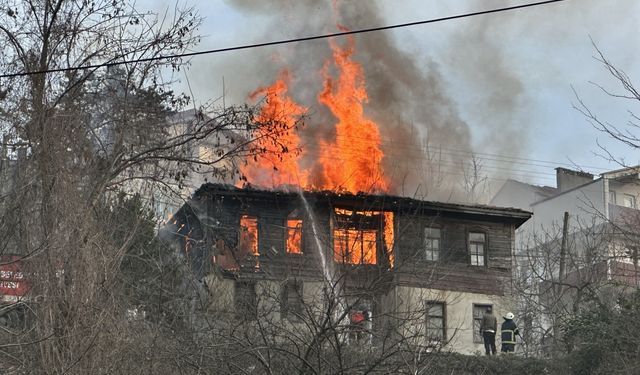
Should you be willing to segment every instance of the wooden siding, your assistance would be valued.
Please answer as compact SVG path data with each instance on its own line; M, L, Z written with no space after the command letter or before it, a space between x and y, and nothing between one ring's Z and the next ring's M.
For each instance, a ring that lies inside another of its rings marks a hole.
M257 259L250 257L243 259L244 265L240 272L242 278L322 280L323 275L318 247L324 252L325 258L334 271L347 275L344 281L357 288L396 284L416 286L438 289L498 295L507 294L511 283L511 273L514 220L464 211L440 211L413 207L392 206L387 209L395 212L395 266L391 273L387 262L379 261L377 265L360 266L338 265L333 264L332 219L333 206L358 210L369 209L384 210L384 207L365 207L340 200L340 195L328 200L318 200L311 198L309 203L315 219L316 240L310 219L298 196L261 193L255 196L247 195L201 194L192 206L202 222L198 230L198 242L201 246L202 258L207 259L218 251L217 247L221 239L231 250L237 246L239 219L242 214L258 217L258 246L260 255ZM427 262L424 257L423 238L424 228L429 226L438 227L441 231L441 249L439 262ZM286 218L303 219L302 254L286 254ZM486 266L471 266L467 240L470 230L485 233L485 252ZM384 251L382 241L378 241L381 247L378 260Z
M400 216L397 220L396 253L396 281L402 284L440 289L499 295L507 293L511 284L511 264L513 224L485 222L477 220L458 219L447 217L414 215ZM486 238L485 249L486 266L471 266L467 241L469 232L483 232ZM423 243L424 227L436 227L441 229L441 247L440 256L437 262L426 261Z

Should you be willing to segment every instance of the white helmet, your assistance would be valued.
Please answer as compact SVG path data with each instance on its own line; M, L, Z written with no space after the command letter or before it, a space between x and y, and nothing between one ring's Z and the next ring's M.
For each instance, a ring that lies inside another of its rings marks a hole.
M514 319L514 314L510 312L506 313L508 314L505 314L504 318L510 320Z

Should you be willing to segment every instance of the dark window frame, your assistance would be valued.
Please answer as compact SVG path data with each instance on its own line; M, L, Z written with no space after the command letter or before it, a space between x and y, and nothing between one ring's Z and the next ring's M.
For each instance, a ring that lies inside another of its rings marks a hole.
M486 231L476 229L472 229L467 231L467 237L466 241L467 245L467 251L468 261L471 266L478 267L487 267L488 263L487 259L488 251L488 236ZM482 244L482 254L477 252L472 253L472 244ZM477 241L472 241L470 237L474 234L482 234L484 238L483 242ZM473 260L475 256L476 263L478 262L480 256L482 256L482 264L474 264Z
M236 280L234 284L234 302L235 314L238 319L247 320L257 320L258 312L258 301L256 288L257 284L255 281L247 280ZM242 292L242 297L238 294Z
M441 226L431 225L425 225L423 228L422 244L423 258L424 259L429 262L437 262L442 259L442 255L443 243L442 245L443 237L443 230ZM428 237L426 232L429 230L438 230L438 235L437 239L438 241L438 245L437 249L429 248L427 246L427 241L430 239L435 239L435 237ZM433 256L434 251L435 253L435 257L431 257L436 259L429 259L428 254L431 252Z
M371 210L353 207L333 206L331 210L331 240L333 251L333 262L339 264L353 266L373 266L380 265L386 257L385 249L386 245L384 238L384 211ZM373 262L364 262L365 254L369 253L365 251L368 243L373 244ZM357 241L349 241L348 231L356 232ZM360 262L353 262L349 261L353 254L359 254ZM337 251L336 242L341 242L345 251L344 253ZM375 239L372 241L365 240L365 236L371 233L375 234ZM350 215L337 212L339 210L350 211ZM374 213L377 214L367 218L367 213ZM395 229L395 215L393 224Z
M425 315L425 336L427 343L436 341L442 343L447 342L447 305L445 301L429 300L424 301ZM441 337L436 337L430 336L429 331L429 320L432 318L437 318L442 319L442 328ZM430 306L441 306L442 315L430 315Z
M304 285L303 281L297 280L286 280L281 286L281 293L280 308L281 318L291 321L301 321L304 310ZM292 298L290 294L290 286L297 295ZM290 303L295 300L294 304Z
M372 229L360 229L336 228L332 231L333 233L334 261L338 261L339 264L352 265L352 266L371 265L377 265L379 261L380 253L379 255L382 240L380 230ZM372 262L365 262L365 248L369 242L372 242L375 257ZM346 249L346 252L342 253L337 252L336 245L335 247L337 241L343 242L344 249ZM359 254L360 262L357 263L348 261L352 254L355 253ZM350 242L348 232L350 231L355 231L357 237L355 242ZM375 234L375 240L371 241L365 240L365 233L371 233ZM336 254L340 255L341 259L336 259Z

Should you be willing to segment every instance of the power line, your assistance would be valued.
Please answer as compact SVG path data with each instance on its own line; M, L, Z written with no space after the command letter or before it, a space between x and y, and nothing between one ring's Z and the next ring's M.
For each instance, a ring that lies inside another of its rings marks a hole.
M457 176L464 177L465 175L462 170L449 168L456 165L438 162L434 164L436 167L429 169L423 166L415 165L403 167L408 171L414 171L423 175L440 176ZM511 171L511 173L503 172L507 176L499 177L496 175L481 177L484 179L499 181L503 181L509 178L517 177L527 179L538 180L545 180L549 182L556 180L551 175L545 176L541 176L536 173L528 173L524 171ZM321 159L329 161L335 161L342 162L345 160L339 156L318 155L314 157L316 160ZM346 152L352 155L358 156L348 151Z
M539 175L543 178L555 180L555 175L557 174L531 170L523 170L506 167L502 167L499 165L484 164L480 166L482 170L487 169L494 171L499 171L501 170L512 173L522 173L532 175ZM412 160L417 160L426 162L436 166L447 166L460 169L463 165L450 161L438 159L431 159L424 155L420 155L418 156L412 156ZM403 156L402 149L395 150L387 148L383 156L392 158L395 156ZM344 155L362 158L367 158L364 155L354 150L343 150L340 155ZM320 145L309 144L302 146L302 150L312 150L316 152L322 151ZM478 159L481 160L491 161L492 160L479 157ZM324 156L320 155L316 155L315 158L323 158ZM338 156L334 156L335 159L344 160ZM523 164L523 163L514 162L512 164L516 165ZM541 166L545 168L550 168L550 166Z
M570 165L566 163L547 161L539 161L552 164L553 165L544 165L524 162L518 160L536 160L496 154L478 153L447 148L442 148L453 152L444 151L440 151L440 145L429 149L415 145L412 147L396 147L393 142L387 143L382 141L381 145L384 150L384 156L393 158L395 156L403 156L406 150L411 150L422 153L421 155L412 155L411 159L423 161L440 166L449 166L460 168L461 166L453 161L446 159L430 158L426 153L442 154L446 156L475 156L479 161L488 162L480 165L482 170L492 170L497 171L501 170L511 173L521 174L530 176L537 175L537 177L555 181L556 171L543 172L542 170L527 170L517 169L515 166L528 166L539 167L548 171L549 168L555 169L556 165ZM302 150L310 150L314 152L321 152L321 146L317 144L306 143L300 146ZM352 149L348 150L343 150L341 154L345 154L357 157L362 157L362 154ZM367 139L355 136L342 136L341 138L350 140L359 139L365 140ZM477 155L494 155L500 157L497 159ZM576 167L587 168L586 166L575 165ZM505 159L513 158L515 160L502 160ZM505 166L505 164L514 166L514 167Z
M346 31L289 39L244 45L201 51L144 58L110 62L81 66L51 69L28 72L13 73L0 75L0 78L8 78L41 74L59 72L64 72L71 71L123 65L134 63L147 62L187 57L249 49L286 44L317 40L343 36L368 33L408 27L477 16L510 11L537 6L566 1L564 0L548 0L507 7L499 8L431 19L391 25Z
M515 156L497 154L493 153L488 153L457 149L449 147L435 146L421 146L414 143L404 142L398 141L388 137L381 136L381 145L384 147L398 145L410 146L402 149L410 149L418 151L453 155L460 154L472 156L478 156L480 159L493 161L543 167L547 167L554 168L558 166L575 167L583 169L588 169L604 171L609 171L610 168L601 167L586 165L580 165L563 162L537 159L533 159ZM353 136L343 136L336 136L336 138L368 140L369 138ZM544 163L552 165L541 165L536 163ZM489 158L484 156L496 157L500 159Z

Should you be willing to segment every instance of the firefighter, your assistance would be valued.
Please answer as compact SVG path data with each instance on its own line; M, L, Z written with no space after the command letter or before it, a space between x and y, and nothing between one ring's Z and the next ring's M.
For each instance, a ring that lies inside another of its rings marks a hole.
M496 353L495 337L497 328L497 318L493 315L491 307L487 307L486 311L482 318L482 321L480 329L480 333L483 338L486 355L490 355L491 354L495 355Z
M514 319L514 313L508 312L504 317L504 321L501 326L501 343L502 341L501 350L502 353L509 353L514 352L515 348L516 341L516 337L519 333L517 326L513 319Z

